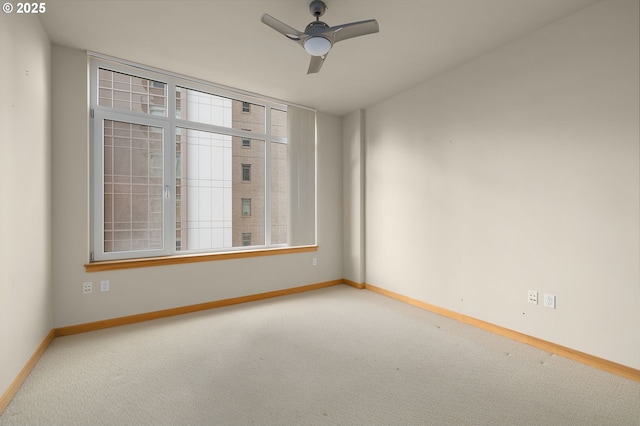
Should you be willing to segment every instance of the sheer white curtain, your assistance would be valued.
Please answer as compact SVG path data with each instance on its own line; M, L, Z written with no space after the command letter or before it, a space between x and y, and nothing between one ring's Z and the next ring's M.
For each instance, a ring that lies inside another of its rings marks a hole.
M311 110L288 105L288 124L289 166L289 245L293 246L312 245L316 244L316 112Z

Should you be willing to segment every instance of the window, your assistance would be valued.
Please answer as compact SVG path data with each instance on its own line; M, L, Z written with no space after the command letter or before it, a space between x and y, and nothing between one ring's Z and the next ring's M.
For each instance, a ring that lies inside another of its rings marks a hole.
M243 138L242 141L242 147L245 148L250 148L251 146L251 139L247 138ZM247 132L251 132L251 129L247 129L245 128L241 130L243 130ZM285 136L286 138L286 135Z
M163 128L154 126L105 119L103 123L105 136L104 143L104 251L111 252L152 249L161 249L163 245L162 233L163 221L162 170L163 158Z
M92 260L112 260L189 253L225 251L248 245L269 247L315 245L315 113L181 76L139 66L134 67L114 61L92 57L90 63L92 130L91 242ZM291 126L303 129L298 149L289 150L288 130ZM293 121L289 117L290 111L295 111Z
M242 216L251 216L251 199L249 198L242 198Z
M110 107L121 110L162 116L166 115L167 97L167 91L166 84L161 82L138 77L122 73L101 69L99 73L99 80L98 87L99 91L98 104L102 106Z
M242 164L242 181L245 182L250 182L251 180L251 165L249 164Z

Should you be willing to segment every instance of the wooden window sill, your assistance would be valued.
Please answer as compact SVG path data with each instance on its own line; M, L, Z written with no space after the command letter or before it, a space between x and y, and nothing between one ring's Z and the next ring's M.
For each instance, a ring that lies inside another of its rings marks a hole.
M276 248L250 250L246 251L179 255L148 258L127 259L108 261L98 261L85 264L85 272L95 272L115 270L159 266L184 264L189 263L204 262L267 256L308 252L313 252L318 250L318 246L308 246Z

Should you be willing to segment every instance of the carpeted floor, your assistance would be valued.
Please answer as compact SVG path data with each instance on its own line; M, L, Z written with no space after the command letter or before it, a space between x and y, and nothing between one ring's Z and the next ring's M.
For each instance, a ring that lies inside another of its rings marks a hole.
M337 286L305 293L55 339L2 416L0 425L90 425L301 424L559 425L640 425L640 384L459 323L379 295L345 286Z

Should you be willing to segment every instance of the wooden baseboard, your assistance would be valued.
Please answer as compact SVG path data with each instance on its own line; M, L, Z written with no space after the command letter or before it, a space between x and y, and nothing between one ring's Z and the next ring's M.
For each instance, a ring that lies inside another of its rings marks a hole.
M55 336L57 337L70 335L114 327L152 320L221 307L271 298L299 293L342 284L344 280L340 279L320 283L269 292L198 304L139 314L93 322L63 327L55 329Z
M2 414L20 388L30 373L55 337L55 333L52 329L46 336L17 376L0 398L0 415Z
M640 381L640 370L636 369L604 359L534 337L487 322L456 312L433 305L387 290L365 283L364 288L380 294L429 311L461 322L543 350L617 375L636 381Z
M347 285L351 286L357 289L365 289L365 284L363 283L359 283L351 280L345 279L343 279L343 283Z

